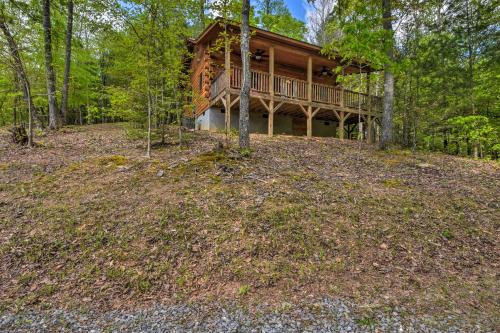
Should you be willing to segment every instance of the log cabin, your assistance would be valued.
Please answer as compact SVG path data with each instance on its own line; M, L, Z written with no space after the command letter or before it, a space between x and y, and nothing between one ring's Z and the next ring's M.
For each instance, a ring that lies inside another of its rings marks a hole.
M369 64L352 62L347 65L343 64L341 56L331 57L324 56L321 52L321 47L251 26L250 52L251 56L250 131L254 133L266 133L270 136L277 134L316 136L336 136L341 139L350 138L355 127L359 138L374 142L381 117L382 97L370 94L370 72L375 71ZM190 41L193 56L191 62L191 81L196 129L214 131L226 131L239 128L239 99L242 82L241 56L239 39L240 29L237 24L218 19L204 30L197 39ZM342 75L365 75L366 88L364 92L349 90L337 83L336 70L341 65Z

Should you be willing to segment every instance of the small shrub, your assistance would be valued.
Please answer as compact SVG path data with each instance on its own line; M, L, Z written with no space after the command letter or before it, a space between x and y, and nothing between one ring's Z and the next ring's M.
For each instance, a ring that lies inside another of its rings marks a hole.
M358 319L356 322L361 326L370 327L375 325L376 323L375 319L372 317L363 317L365 318Z
M49 296L53 295L57 290L57 289L56 285L50 284L44 284L40 289L38 294L43 297L44 296L48 297Z
M244 285L240 286L238 290L238 294L239 296L243 296L247 295L250 291L250 286L248 285Z
M121 155L113 155L109 156L105 156L97 159L97 163L98 165L107 166L116 166L114 167L126 165L125 164L127 163L127 158Z
M137 282L137 289L142 293L148 292L151 288L152 287L152 283L147 279L142 277L140 277Z
M445 229L441 234L442 236L443 237L448 240L452 239L454 237L452 233L449 229Z
M240 155L244 158L249 158L251 156L251 152L252 152L250 148L244 148L240 150Z

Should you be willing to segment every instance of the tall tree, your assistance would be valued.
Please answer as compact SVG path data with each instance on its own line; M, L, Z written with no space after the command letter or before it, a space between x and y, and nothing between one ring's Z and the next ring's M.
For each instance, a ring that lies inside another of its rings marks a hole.
M206 0L197 0L199 1L198 6L198 12L199 10L198 16L199 14L198 21L199 19L198 25L199 25L197 33L199 34L200 33L204 30L205 26L205 16L206 4Z
M53 65L52 44L52 36L51 17L50 0L43 0L42 3L43 30L44 34L44 48L47 88L49 115L49 129L56 129L59 124L56 96L56 79Z
M0 6L0 27L7 42L8 46L11 56L14 70L21 87L25 101L28 106L29 115L30 119L35 119L36 122L39 123L38 115L33 101L30 87L30 83L26 73L25 67L22 60L19 50L19 48L7 24L4 9ZM30 137L32 134L30 130Z
M333 13L335 6L336 0L318 0L314 1L308 0L310 8L308 8L306 16L307 28L307 39L311 42L316 44L322 46L331 41L332 37L328 32L327 25Z
M69 84L71 61L72 44L73 30L73 19L74 5L73 0L68 0L67 7L67 19L66 42L66 49L65 60L64 75L62 93L61 111L62 119L63 123L66 123L67 118L68 96Z
M260 0L257 4L258 24L261 28L280 34L293 38L302 40L307 30L303 22L293 17L283 0Z
M385 44L387 61L384 67L384 97L383 104L382 127L382 131L380 143L380 149L387 149L392 142L393 138L393 115L394 93L394 76L392 72L391 63L393 59L393 46L394 48L393 37L391 0L382 0L382 12L383 26L385 33Z
M250 10L250 0L243 0L242 9L241 36L241 53L243 77L240 99L239 130L239 144L241 149L247 149L250 147L249 126L249 112L251 71L250 66L250 52L249 48L250 36L249 18Z

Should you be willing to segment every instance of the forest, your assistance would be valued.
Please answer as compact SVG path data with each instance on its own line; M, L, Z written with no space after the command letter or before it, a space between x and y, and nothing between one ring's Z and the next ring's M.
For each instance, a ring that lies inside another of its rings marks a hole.
M0 70L0 126L21 124L27 127L32 113L35 130L52 129L68 124L80 125L105 122L127 121L139 126L146 126L149 109L154 130L158 131L159 124L180 122L182 117L189 117L190 90L185 63L190 56L186 40L194 38L217 16L240 21L242 0L153 0L149 1L77 0L6 0L0 6L1 47ZM303 1L308 9L306 23L294 18L283 0L261 0L250 2L250 25L322 46L325 54L339 52L347 60L357 57L378 65L380 70L377 80L384 81L384 67L394 75L393 115L390 120L394 129L393 142L407 148L444 152L456 155L497 159L500 150L499 131L499 8L495 1L479 0L388 1L391 14L391 30L384 29L383 6L377 1L343 1L327 0Z
M498 0L0 0L0 332L389 332L496 332L500 326L499 295L500 240L499 227L500 36ZM216 130L195 125L214 115ZM285 119L292 130L283 131ZM329 135L318 134L320 125Z

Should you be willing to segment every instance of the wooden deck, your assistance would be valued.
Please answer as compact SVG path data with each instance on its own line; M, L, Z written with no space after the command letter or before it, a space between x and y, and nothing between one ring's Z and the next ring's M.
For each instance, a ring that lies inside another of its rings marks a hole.
M312 83L312 105L321 108L365 114L371 114L375 117L381 113L382 109L382 98L378 96L369 95L344 89L338 86L330 86L322 84ZM280 75L274 75L274 101L300 104L304 106L308 105L308 97L307 90L308 82ZM269 100L272 95L270 89L270 74L265 72L251 70L251 94L255 97ZM225 72L222 72L212 80L210 95L213 102L227 88ZM234 67L231 68L230 83L231 92L238 94L242 84L242 68Z
M306 81L280 75L273 75L264 71L251 70L251 97L260 101L261 106L269 113L268 135L273 136L273 121L274 115L281 108L285 111L287 105L298 107L300 112L290 115L305 117L307 121L307 135L312 137L312 120L315 116L328 114L339 123L339 138L343 139L347 120L352 121L358 117L366 126L368 143L373 140L372 128L376 120L380 120L382 108L382 97L346 90L339 86L332 86L321 84ZM209 105L213 105L222 103L227 110L238 104L242 81L242 69L238 67L231 67L229 71L229 80L226 75L226 70L222 72L211 81ZM226 112L226 124L230 124L230 112Z
M349 125L358 124L362 134L366 132L367 140L371 141L377 119L381 117L382 101L381 97L370 95L370 74L374 69L368 64L357 63L345 65L341 57L328 58L323 55L320 47L261 30L257 29L250 42L251 84L250 100L251 111L268 112L268 133L271 137L274 132L274 116L277 112L281 115L285 114L296 120L300 118L305 119L307 136L311 138L313 130L313 120L338 122L338 136L343 139L345 128L349 134L352 130ZM225 131L231 130L231 108L237 108L242 86L241 52L238 44L227 38L219 38L223 28L219 25L213 25L194 42L198 47L193 63L192 85L200 97L195 107L198 116L211 106L218 106L225 108ZM344 75L366 75L366 89L356 92L344 88L335 84L337 75L333 70L340 67ZM225 26L233 34L237 34L239 27L235 25ZM217 39L224 44L224 48L211 49Z

